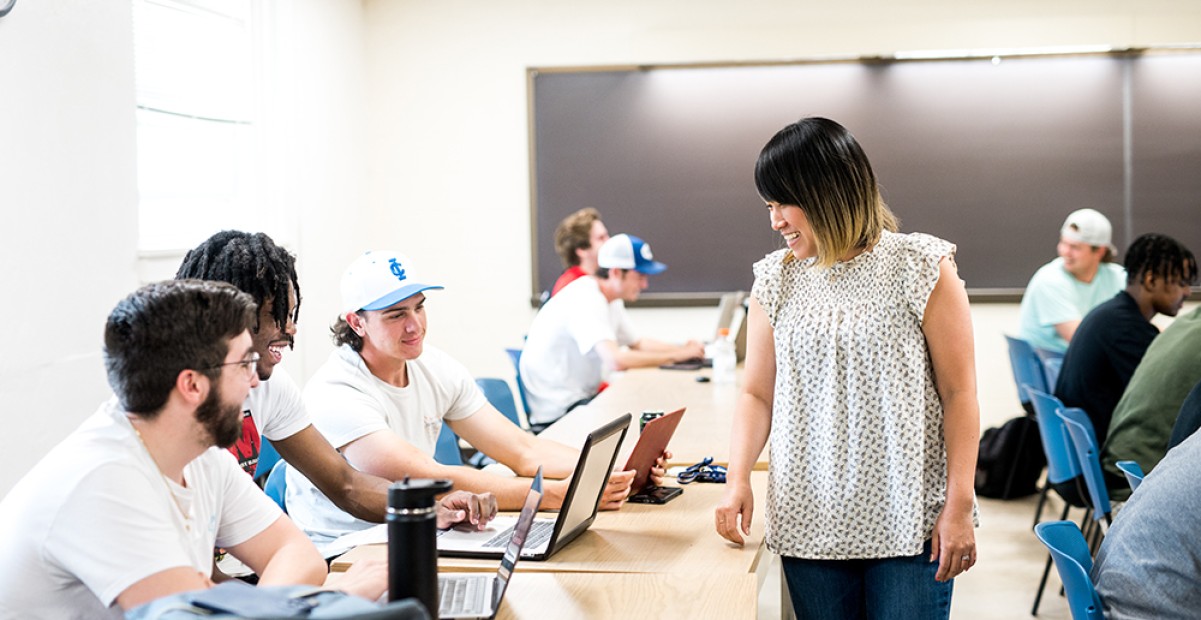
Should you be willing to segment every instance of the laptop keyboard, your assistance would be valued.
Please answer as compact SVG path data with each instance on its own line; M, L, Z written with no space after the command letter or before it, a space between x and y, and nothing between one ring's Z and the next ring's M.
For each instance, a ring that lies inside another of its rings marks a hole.
M537 549L548 540L553 532L555 522L552 520L535 520L527 536L524 546L527 549ZM490 548L497 548L507 546L515 527L509 527L495 535L494 537L484 543L483 547Z
M450 579L439 578L440 601L438 617L473 616L487 616L491 614L490 605L488 598L490 594L490 586L493 576L487 575L479 576L458 576Z

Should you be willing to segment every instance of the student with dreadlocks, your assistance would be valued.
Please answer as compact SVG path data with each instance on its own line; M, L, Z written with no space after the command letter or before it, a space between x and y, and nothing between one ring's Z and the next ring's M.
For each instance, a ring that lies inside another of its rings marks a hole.
M1054 393L1066 406L1083 408L1091 419L1097 438L1106 438L1113 412L1133 374L1159 330L1150 321L1157 313L1175 317L1190 293L1190 285L1197 277L1197 263L1191 251L1177 241L1165 235L1150 233L1138 237L1127 250L1124 265L1127 276L1125 289L1087 314L1077 329L1067 350Z
M340 508L364 520L382 523L386 511L389 480L362 473L350 466L312 425L296 384L284 370L275 367L282 361L283 348L292 348L301 298L294 257L265 234L224 230L214 235L186 255L176 275L177 280L188 278L228 282L252 297L258 306L257 320L251 327L253 351L260 356L257 366L258 384L251 389L243 405L241 439L230 449L248 474L255 476L261 437L267 437L287 463L308 478ZM481 528L496 514L496 498L490 493L455 492L445 496L439 506L439 526L467 520Z

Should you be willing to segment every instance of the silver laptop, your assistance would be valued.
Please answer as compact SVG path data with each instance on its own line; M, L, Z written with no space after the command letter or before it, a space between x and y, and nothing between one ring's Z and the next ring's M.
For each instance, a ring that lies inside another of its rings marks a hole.
M511 534L508 538L498 571L495 575L476 573L440 573L438 578L440 599L438 617L442 619L491 618L496 615L510 579L526 542L542 497L542 471L539 467Z
M589 434L581 450L580 456L558 516L554 519L535 519L522 553L522 559L543 561L585 531L594 520L617 455L631 420L631 415L627 413ZM498 557L503 553L516 519L512 517L497 517L482 531L463 531L455 529L440 532L437 540L438 554L446 556L483 558Z

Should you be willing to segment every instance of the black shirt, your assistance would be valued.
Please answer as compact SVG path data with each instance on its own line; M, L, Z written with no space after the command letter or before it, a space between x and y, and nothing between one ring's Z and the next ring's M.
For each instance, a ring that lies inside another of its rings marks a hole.
M1124 291L1087 313L1074 334L1065 355L1054 394L1067 406L1083 408L1091 418L1098 442L1104 442L1112 414L1134 372L1152 341L1159 333L1158 329L1143 316L1133 297Z

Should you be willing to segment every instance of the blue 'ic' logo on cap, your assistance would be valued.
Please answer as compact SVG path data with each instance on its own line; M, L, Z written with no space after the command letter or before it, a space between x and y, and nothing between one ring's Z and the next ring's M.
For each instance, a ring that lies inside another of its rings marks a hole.
M398 280L402 281L406 279L406 273L404 268L398 263L396 258L393 258L389 261L391 273L396 276Z

